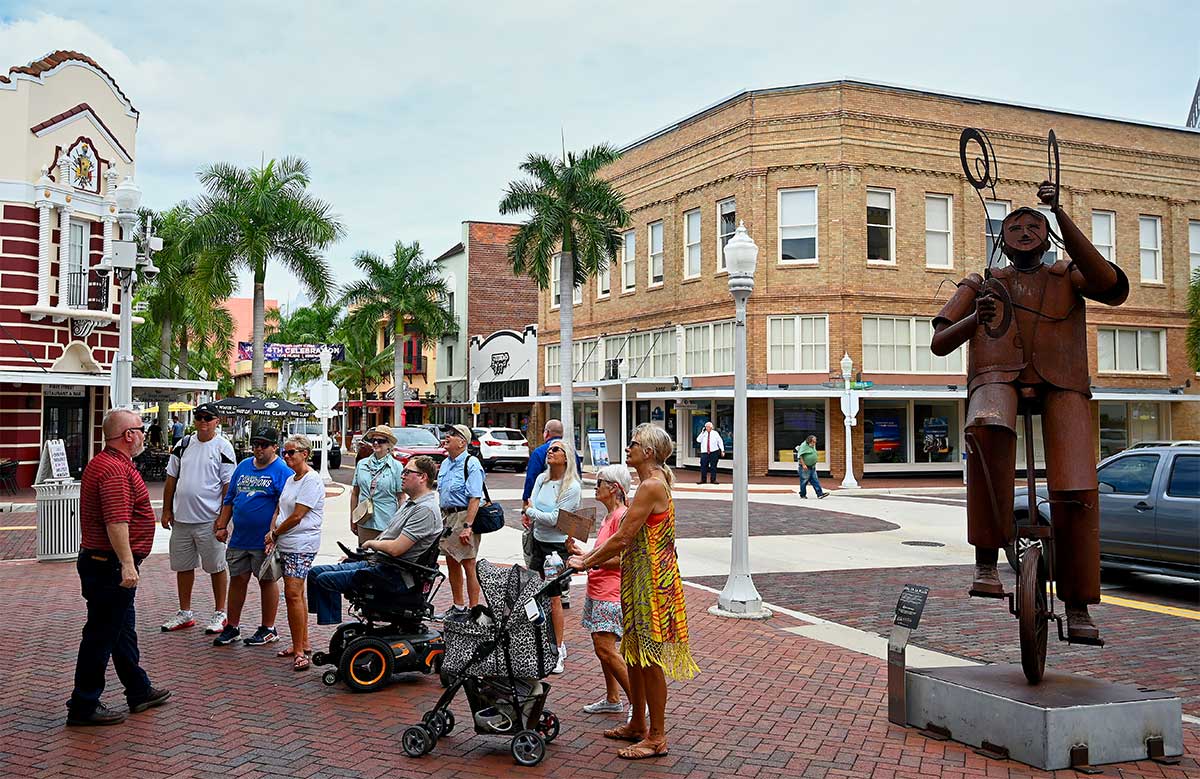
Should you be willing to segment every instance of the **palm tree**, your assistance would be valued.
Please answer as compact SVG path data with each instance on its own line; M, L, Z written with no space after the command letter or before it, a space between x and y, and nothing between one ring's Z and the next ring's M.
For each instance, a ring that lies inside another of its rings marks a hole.
M366 276L346 286L342 294L342 303L355 309L345 318L349 327L374 334L381 320L390 331L393 351L394 423L400 424L405 399L402 390L404 373L403 350L399 345L407 331L425 339L438 339L458 329L453 314L448 308L449 289L442 275L439 262L425 258L418 242L407 244L397 240L389 263L369 252L361 252L355 258L355 264Z
M1188 323L1186 329L1186 349L1190 367L1193 372L1200 373L1200 268L1196 268L1192 273L1188 289L1187 300Z
M345 344L345 357L343 361L332 364L329 376L334 383L342 387L357 387L360 393L362 420L364 431L367 425L367 385L378 383L392 368L394 344L379 350L375 331L342 326L335 339Z
M232 279L239 269L248 269L253 276L253 336L252 387L261 391L264 383L264 287L268 263L274 259L299 280L312 299L324 303L333 288L332 272L320 253L344 234L343 224L331 212L330 205L308 194L310 176L308 164L299 158L287 157L269 162L262 167L245 170L223 162L203 169L199 179L208 191L199 201L195 226L199 246L204 249L200 271L205 277Z
M515 274L531 276L543 290L549 286L554 256L559 251L561 416L565 439L573 441L573 291L612 260L620 243L619 230L629 224L630 218L624 206L623 196L598 175L600 171L620 157L620 152L607 144L585 150L582 154L569 153L561 160L538 154L531 154L519 168L533 178L510 183L499 206L502 215L530 212L529 218L516 232L509 245L509 261Z

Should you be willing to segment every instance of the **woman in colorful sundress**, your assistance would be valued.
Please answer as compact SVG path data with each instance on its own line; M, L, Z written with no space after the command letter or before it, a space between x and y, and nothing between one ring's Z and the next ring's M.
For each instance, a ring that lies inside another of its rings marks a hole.
M675 517L671 489L674 477L665 462L673 450L671 437L661 428L645 423L636 428L626 450L626 463L637 471L640 480L636 494L616 533L589 554L571 557L567 564L578 570L586 570L621 555L621 599L623 622L622 654L628 666L632 717L628 724L603 732L606 738L635 742L618 752L618 757L635 760L668 754L665 719L667 693L666 676L679 680L692 678L699 670L690 653L684 596L675 547ZM649 706L649 727L645 718Z

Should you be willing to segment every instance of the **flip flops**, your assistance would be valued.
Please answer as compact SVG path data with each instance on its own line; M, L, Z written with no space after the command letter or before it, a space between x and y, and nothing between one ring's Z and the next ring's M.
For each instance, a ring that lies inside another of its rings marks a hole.
M279 658L292 657L296 655L294 646L288 646L287 648L279 650L275 656ZM304 650L303 654L311 657L312 653L312 650Z

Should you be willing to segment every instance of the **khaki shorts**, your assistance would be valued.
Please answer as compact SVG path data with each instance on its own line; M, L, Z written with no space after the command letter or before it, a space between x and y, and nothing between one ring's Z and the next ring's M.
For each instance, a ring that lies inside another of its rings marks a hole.
M439 543L440 550L449 558L460 562L464 560L472 560L477 557L480 541L480 533L472 533L470 544L463 544L458 536L466 525L467 511L443 512L444 526L445 530L442 538Z
M175 520L171 526L169 541L169 559L171 571L192 571L199 567L209 574L216 574L226 569L226 544L217 540L214 535L212 522L194 523L183 523Z
M230 576L234 577L248 573L259 579L259 572L266 557L264 549L241 549L227 548L226 553L226 561L229 567ZM260 579L260 582L273 581L276 579Z

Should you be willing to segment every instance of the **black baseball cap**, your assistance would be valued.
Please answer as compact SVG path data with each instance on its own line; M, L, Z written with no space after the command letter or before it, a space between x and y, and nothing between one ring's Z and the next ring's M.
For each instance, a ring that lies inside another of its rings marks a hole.
M251 443L261 441L273 445L278 445L278 433L276 429L268 426L263 426L254 430L251 439Z

